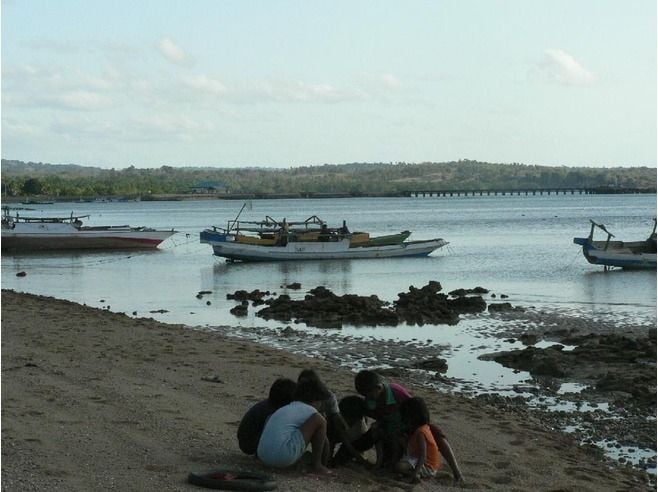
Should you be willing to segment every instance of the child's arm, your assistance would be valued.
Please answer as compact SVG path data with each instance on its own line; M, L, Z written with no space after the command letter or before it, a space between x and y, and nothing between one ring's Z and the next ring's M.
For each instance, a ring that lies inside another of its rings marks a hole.
M417 458L417 462L415 468L414 466L413 473L411 479L411 483L418 483L420 480L420 473L423 466L425 462L427 455L427 448L426 441L424 435L420 432L416 432L411 438L415 440L416 448L418 449L419 455L415 458Z
M337 431L338 436L339 440L352 457L356 459L356 461L362 464L368 464L368 462L362 455L362 454L355 449L352 444L347 433L347 425L343 417L339 414L335 414L330 417L333 425Z
M452 471L455 482L459 482L463 481L463 477L458 465L457 461L450 445L445 437L439 437L436 441L438 447L441 454L446 460Z

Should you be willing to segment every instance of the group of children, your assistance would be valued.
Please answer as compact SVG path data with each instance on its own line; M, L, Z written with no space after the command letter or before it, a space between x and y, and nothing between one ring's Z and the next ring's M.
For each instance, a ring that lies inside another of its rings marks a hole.
M462 480L462 475L449 443L439 427L431 423L428 409L422 398L414 397L402 385L387 381L372 370L362 370L355 377L355 389L361 396L354 395L346 396L338 402L313 369L306 369L300 373L296 382L285 378L277 379L271 387L268 398L252 406L242 418L237 432L239 447L245 454L254 455L267 466L283 468L294 464L301 458L310 443L313 472L320 474L332 474L331 469L352 460L369 465L362 453L374 447L376 451L376 467L402 473L413 482L434 476L441 465L442 456L448 464L456 481ZM374 419L374 423L367 428L366 418Z

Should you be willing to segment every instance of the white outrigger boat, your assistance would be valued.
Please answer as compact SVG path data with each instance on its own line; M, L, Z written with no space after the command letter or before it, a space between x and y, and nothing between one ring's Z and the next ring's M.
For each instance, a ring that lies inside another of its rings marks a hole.
M3 209L1 232L1 251L23 252L28 251L39 251L78 250L93 249L100 250L123 249L150 249L157 248L160 243L174 234L174 230L158 230L146 227L114 226L84 226L82 220L90 216L48 217L22 217L17 214L13 216L9 214L9 209Z
M442 239L406 241L411 233L407 231L392 235L373 237L363 232L350 232L345 223L339 228L330 228L315 215L301 222L276 221L268 216L264 221L254 222L231 220L226 228L214 226L201 232L199 242L211 245L215 255L233 261L289 261L339 259L358 259L426 256L449 243Z
M591 228L589 236L585 238L574 238L572 242L582 246L583 254L589 263L610 267L619 267L629 269L656 269L656 220L654 217L654 224L652 233L646 240L633 242L611 241L615 236L606 229L604 225L590 220ZM607 239L603 241L593 241L594 229L599 228L607 234Z

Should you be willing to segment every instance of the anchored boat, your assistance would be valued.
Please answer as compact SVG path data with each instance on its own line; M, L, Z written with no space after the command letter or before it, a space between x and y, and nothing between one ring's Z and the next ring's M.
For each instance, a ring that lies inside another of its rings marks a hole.
M633 242L613 241L614 235L608 231L604 225L590 220L591 228L589 236L585 238L574 238L572 242L582 246L583 254L589 263L611 267L620 267L628 269L656 269L656 219L654 218L653 231L646 240ZM596 228L600 229L607 234L607 240L594 241L593 236Z
M146 227L131 227L126 225L116 226L84 226L82 220L89 217L88 215L63 217L21 217L17 212L15 216L11 216L8 209L3 209L1 232L1 247L2 251L22 252L26 251L67 250L75 250L94 249L98 250L119 249L148 249L157 248L160 243L174 234L174 230L158 230Z
M367 232L350 232L345 223L340 228L329 228L326 223L314 215L301 222L277 221L268 216L262 222L230 220L226 228L214 226L201 232L199 242L211 245L215 255L234 261L260 261L350 259L426 256L449 243L441 238L416 241L406 241L412 232L404 231L398 234L372 237Z

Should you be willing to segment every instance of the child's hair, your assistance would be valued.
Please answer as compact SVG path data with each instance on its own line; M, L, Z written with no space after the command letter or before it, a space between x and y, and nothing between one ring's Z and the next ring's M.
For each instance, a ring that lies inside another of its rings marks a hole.
M339 410L341 415L348 425L353 425L366 416L367 408L364 398L356 395L350 395L341 399L339 403Z
M356 391L362 395L366 395L378 385L382 384L382 378L376 373L372 371L368 370L361 370L355 377L355 387Z
M331 397L331 393L327 389L323 383L318 380L309 379L298 382L297 384L294 396L294 400L301 401L309 404L315 401L319 401L326 400Z
M311 380L319 382L322 382L319 376L315 371L314 369L304 369L299 374L297 382L300 383L307 380Z
M422 426L430 423L429 411L423 399L419 397L413 397L403 401L400 405L399 410L402 420L412 431Z
M291 402L297 385L294 381L288 378L279 378L274 382L270 388L268 398L269 403L275 408L277 409Z

